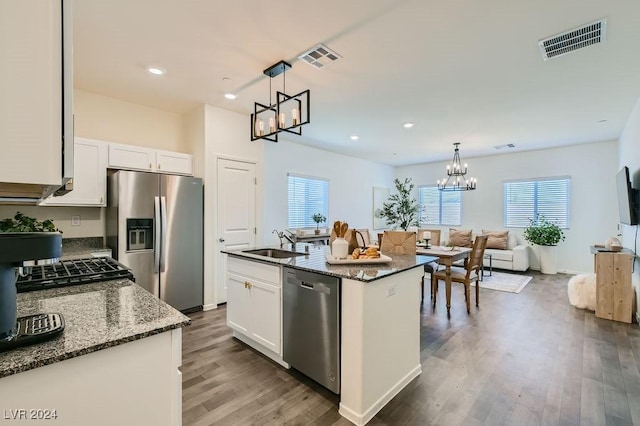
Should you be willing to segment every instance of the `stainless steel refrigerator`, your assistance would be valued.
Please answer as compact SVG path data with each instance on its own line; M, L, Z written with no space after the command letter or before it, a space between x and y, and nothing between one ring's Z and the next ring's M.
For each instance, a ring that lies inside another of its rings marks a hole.
M201 309L203 304L203 184L200 178L131 171L118 171L108 176L108 207L106 213L106 226L107 244L114 258L132 269L136 283L175 308L184 312Z

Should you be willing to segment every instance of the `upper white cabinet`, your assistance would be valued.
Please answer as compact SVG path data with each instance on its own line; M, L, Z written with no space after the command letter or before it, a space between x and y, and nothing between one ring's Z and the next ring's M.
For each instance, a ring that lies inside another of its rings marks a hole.
M193 160L192 155L188 154L157 150L149 148L122 144L109 144L109 156L108 167L118 169L136 170L161 173L168 173L188 175L193 175Z
M75 157L75 176L73 180L73 190L65 195L48 197L39 204L42 206L106 206L106 176L108 143L95 140L80 138L76 138L74 147Z
M0 192L5 196L22 191L24 196L39 197L44 190L51 191L63 185L65 176L71 177L73 172L72 65L72 36L71 29L72 15L69 0L1 0L0 5L0 63L0 140L2 144L2 154L0 158ZM63 153L66 138L67 144Z

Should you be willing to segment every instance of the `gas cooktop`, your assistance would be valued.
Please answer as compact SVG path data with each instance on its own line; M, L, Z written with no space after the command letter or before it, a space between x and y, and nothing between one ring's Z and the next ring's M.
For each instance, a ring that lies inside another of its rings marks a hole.
M25 276L19 276L16 285L18 292L25 292L73 285L93 283L93 282L124 278L134 281L134 277L130 269L113 259L108 257L91 257L82 259L68 260L63 260L57 263L48 265L40 265L23 268L29 271Z

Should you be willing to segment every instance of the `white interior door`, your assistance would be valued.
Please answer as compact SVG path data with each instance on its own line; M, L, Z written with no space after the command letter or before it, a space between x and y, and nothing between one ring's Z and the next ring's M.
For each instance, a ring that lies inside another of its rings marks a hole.
M217 235L218 254L219 258L217 264L222 266L217 270L217 303L224 303L227 299L226 281L224 275L224 255L218 250L251 247L255 246L256 236L256 167L254 163L223 159L218 159L217 168L217 216L218 220Z

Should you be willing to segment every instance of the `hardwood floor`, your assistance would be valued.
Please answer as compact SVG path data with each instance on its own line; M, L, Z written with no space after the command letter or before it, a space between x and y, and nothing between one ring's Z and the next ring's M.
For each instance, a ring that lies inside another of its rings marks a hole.
M567 294L568 275L548 276L529 271L534 278L519 295L481 288L479 308L472 305L470 314L466 313L463 286L453 286L451 318L447 318L444 297L439 297L435 311L427 299L421 313L421 358L423 372L379 412L369 425L405 425L640 425L640 330L637 324L630 325L596 318L593 312L576 309L569 305ZM351 425L337 413L339 398L294 370L286 370L233 338L225 322L226 308L192 314L193 324L183 330L183 425Z

